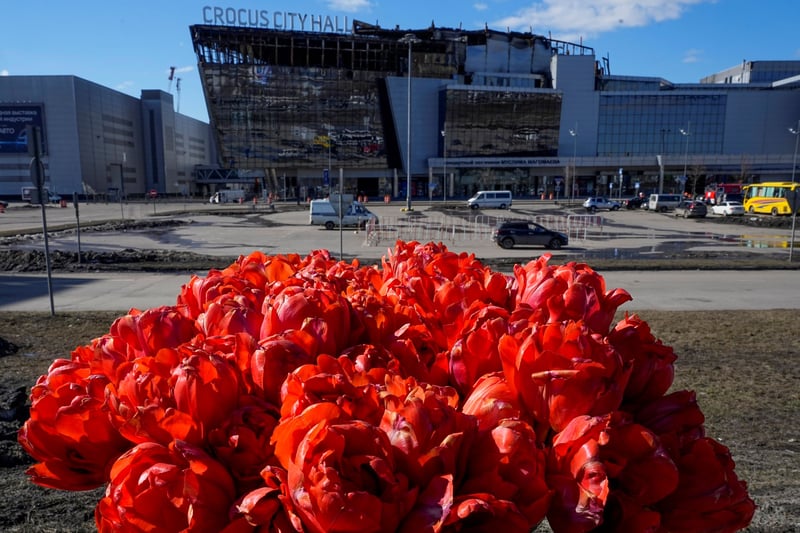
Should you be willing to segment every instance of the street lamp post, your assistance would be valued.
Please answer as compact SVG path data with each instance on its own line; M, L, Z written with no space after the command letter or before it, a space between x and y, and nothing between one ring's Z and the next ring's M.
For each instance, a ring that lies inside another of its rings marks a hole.
M685 147L684 166L683 176L684 182L688 179L687 173L688 169L688 156L689 138L691 134L690 127L691 129L691 122L689 121L686 129L685 130L681 128L680 131L681 134L686 137ZM682 196L683 191L679 191Z
M795 180L797 162L798 148L798 142L800 142L800 120L799 118L796 128L788 128L790 133L792 133L795 137L795 144L791 177L791 180L794 184Z
M789 130L795 137L795 144L792 171L792 183L795 182L797 159L798 149L798 142L800 142L800 119L798 119L797 128L789 128ZM795 236L797 215L797 209L794 209L792 213L792 221L789 256L789 262L791 263L793 259L793 252ZM797 195L799 191L793 191L793 194Z
M406 211L412 211L411 198L411 103L411 88L412 66L412 45L422 41L413 34L408 33L398 41L408 45L407 70L407 134L406 138L407 142L406 151L406 172L407 176L406 185Z
M660 152L656 159L658 163L659 167L659 174L658 193L661 194L663 193L664 177L664 167L665 145L665 134L672 131L666 128L661 128L661 141Z
M574 196L576 181L576 161L577 143L578 129L578 125L576 122L575 128L568 131L573 138L573 149L572 172L572 179L570 183L571 190L570 191L570 204L574 203Z
M447 154L446 131L446 128L441 130L441 134L443 141L443 205L446 201L447 191Z

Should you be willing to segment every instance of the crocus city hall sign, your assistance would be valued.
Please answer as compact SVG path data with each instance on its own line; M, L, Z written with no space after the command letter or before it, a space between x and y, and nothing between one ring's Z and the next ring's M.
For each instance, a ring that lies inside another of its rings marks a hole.
M278 30L295 31L328 32L343 33L349 31L347 17L308 14L284 11L271 11L266 10L211 6L202 6L203 24L266 28Z

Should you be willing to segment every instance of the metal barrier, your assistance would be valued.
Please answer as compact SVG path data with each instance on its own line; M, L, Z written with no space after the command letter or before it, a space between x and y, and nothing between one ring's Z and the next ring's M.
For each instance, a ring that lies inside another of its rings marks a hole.
M570 239L585 240L593 233L602 234L604 219L599 215L571 215L567 216L551 215L543 215L531 217L507 217L487 215L474 215L467 220L445 216L431 217L416 217L412 216L382 217L378 223L367 226L364 246L374 246L392 244L397 240L426 242L431 241L457 243L473 241L481 241L491 239L492 231L498 223L508 220L520 220L536 222L552 230L566 233Z
M586 240L590 233L596 233L603 235L603 230L604 218L599 215L589 215L571 215L567 216L567 228L566 233L570 239L582 240Z

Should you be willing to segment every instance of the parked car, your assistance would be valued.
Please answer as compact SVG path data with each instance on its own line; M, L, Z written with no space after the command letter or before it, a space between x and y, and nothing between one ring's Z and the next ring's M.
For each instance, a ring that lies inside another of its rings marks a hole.
M586 199L582 205L590 212L594 212L598 210L605 209L615 211L620 209L620 203L603 197L591 197Z
M684 218L704 218L707 214L707 207L705 203L697 200L685 200L680 202L674 211L674 216L681 216Z
M713 206L712 205L711 210L713 214L725 216L739 216L745 214L743 203L736 201L725 201L721 203Z
M638 196L634 196L636 197L629 198L622 201L622 205L628 209L636 209L641 208L644 202L644 198Z
M523 221L506 221L498 224L493 231L492 238L499 246L506 249L510 249L517 245L539 245L551 249L559 249L563 246L568 245L568 238L565 234L545 228L545 227L533 222Z

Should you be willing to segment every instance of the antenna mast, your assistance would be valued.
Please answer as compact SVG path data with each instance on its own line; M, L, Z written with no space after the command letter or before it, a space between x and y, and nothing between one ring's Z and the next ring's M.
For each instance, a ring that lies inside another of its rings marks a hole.
M168 92L171 93L172 87L172 81L173 81L176 68L175 66L171 66L169 70L169 74L168 79L169 81Z

